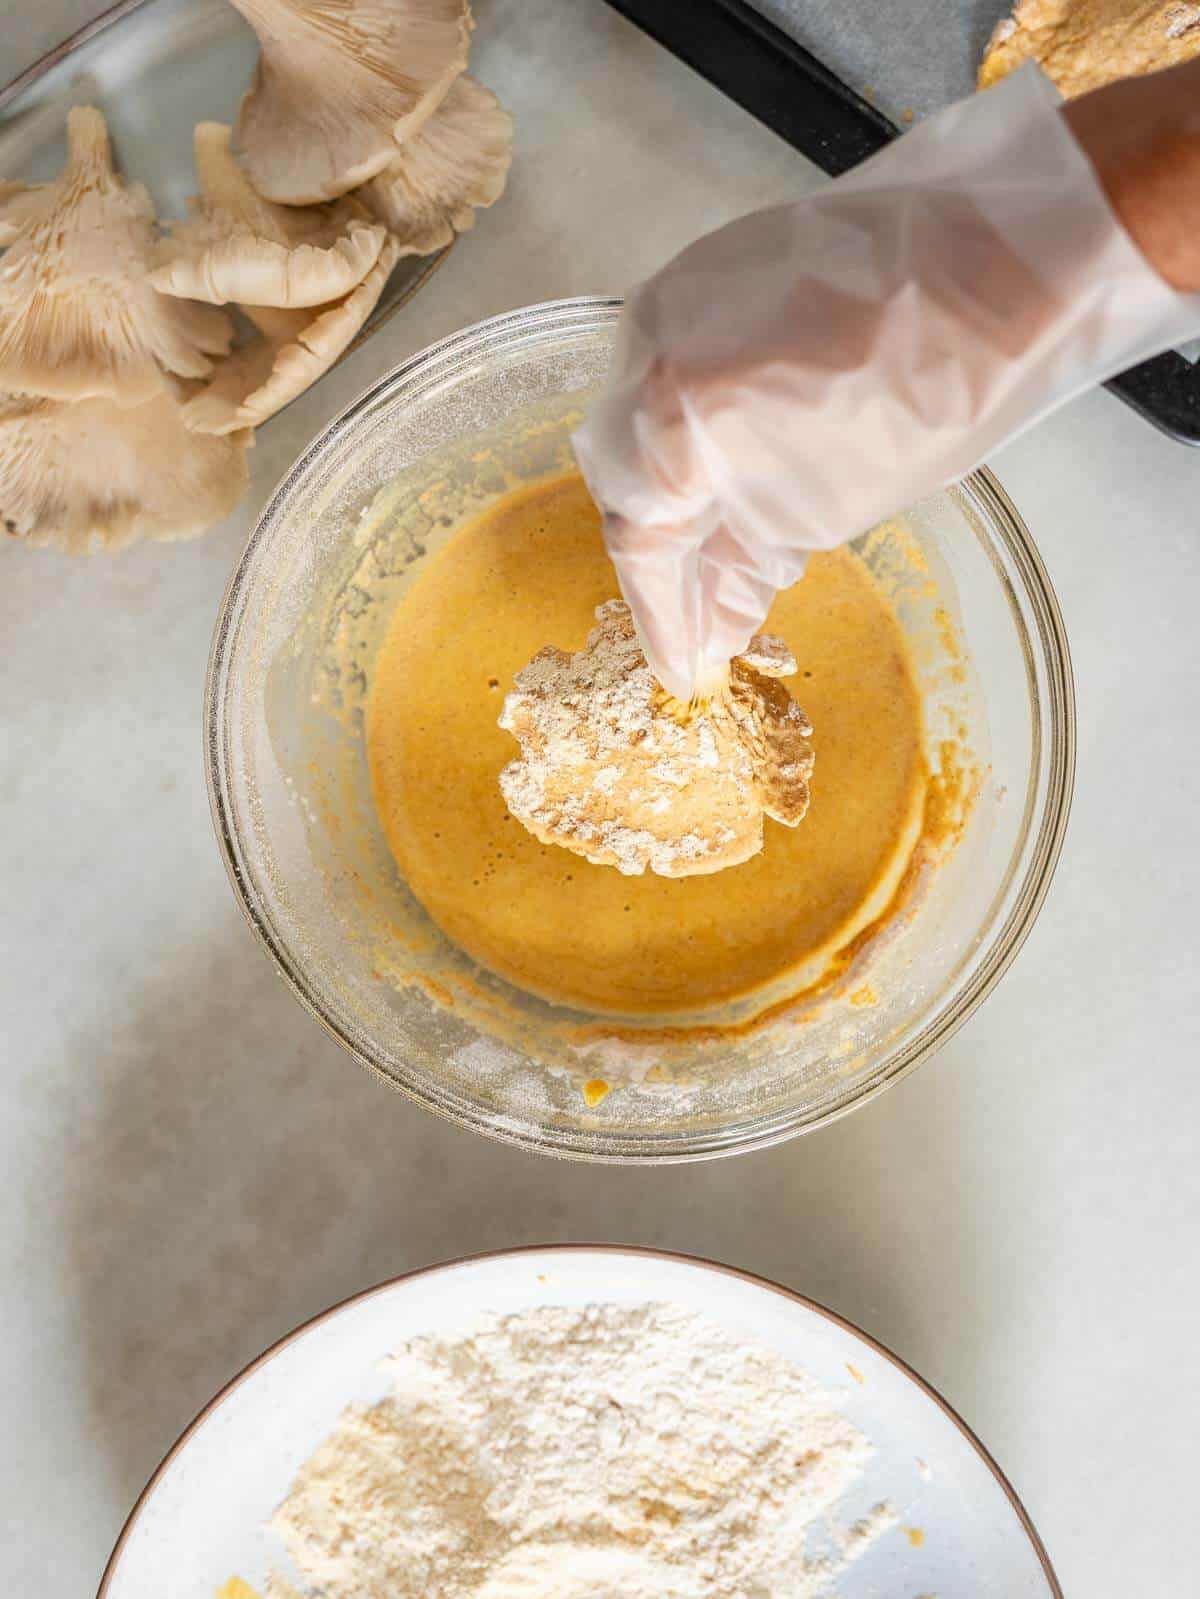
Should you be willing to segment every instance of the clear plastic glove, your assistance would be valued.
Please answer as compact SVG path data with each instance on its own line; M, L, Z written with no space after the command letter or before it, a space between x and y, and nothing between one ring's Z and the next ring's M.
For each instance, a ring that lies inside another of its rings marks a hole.
M1084 389L1200 331L1200 297L1176 292L1153 270L1114 214L1095 170L1073 136L1055 91L1032 65L984 93L931 118L849 174L800 202L747 216L698 241L630 295L620 322L612 378L574 438L580 466L603 515L606 541L648 659L664 686L683 700L712 687L761 626L775 592L800 578L810 552L836 546L967 471L1009 437Z

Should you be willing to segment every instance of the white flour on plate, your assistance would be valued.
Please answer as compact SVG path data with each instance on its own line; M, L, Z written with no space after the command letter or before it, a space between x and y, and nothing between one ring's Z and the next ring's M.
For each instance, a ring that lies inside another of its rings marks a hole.
M837 1526L833 1509L864 1472L871 1445L806 1374L764 1347L738 1341L713 1322L674 1305L599 1305L579 1309L550 1307L482 1321L467 1333L413 1339L386 1363L393 1391L376 1405L352 1405L300 1472L273 1520L308 1589L338 1599L781 1599L814 1597L897 1518L885 1504L851 1527ZM280 1599L293 1591L277 1576L269 1591Z

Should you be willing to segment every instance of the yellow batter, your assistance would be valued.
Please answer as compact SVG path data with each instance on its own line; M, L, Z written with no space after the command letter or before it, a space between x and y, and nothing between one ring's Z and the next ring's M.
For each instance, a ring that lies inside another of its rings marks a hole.
M809 815L795 830L768 821L764 850L749 862L717 874L683 879L631 878L534 839L507 811L496 780L518 746L495 722L514 675L546 643L579 650L593 624L595 607L618 593L595 511L580 477L574 474L512 492L448 541L401 599L377 662L367 716L368 755L378 816L405 881L443 931L481 964L547 999L598 1011L643 1016L688 1011L748 993L791 973L809 983L852 938L884 911L899 883L921 830L926 784L919 697L901 628L863 563L848 550L817 556L803 581L777 598L764 629L786 639L801 666L788 685L813 722L816 759Z

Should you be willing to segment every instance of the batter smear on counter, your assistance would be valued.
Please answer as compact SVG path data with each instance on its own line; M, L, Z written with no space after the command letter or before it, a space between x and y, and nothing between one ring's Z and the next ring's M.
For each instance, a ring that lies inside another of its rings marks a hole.
M367 748L376 807L385 835L407 885L446 935L487 969L548 1000L610 1015L661 1016L721 1004L798 973L819 971L890 906L922 831L927 783L920 698L903 630L865 564L848 548L815 556L803 581L778 596L763 630L772 638L747 663L767 688L790 698L784 685L763 673L795 662L796 711L788 735L799 740L791 814L805 814L801 826L765 825L763 848L740 864L705 876L627 875L536 839L510 812L499 782L519 749L497 719L514 683L548 642L563 652L581 651L618 588L583 479L574 473L514 490L458 531L427 561L399 603L375 665L367 717ZM619 630L627 626L622 607L605 611L599 626ZM772 815L786 808L769 795L757 808ZM810 717L816 760L807 748Z

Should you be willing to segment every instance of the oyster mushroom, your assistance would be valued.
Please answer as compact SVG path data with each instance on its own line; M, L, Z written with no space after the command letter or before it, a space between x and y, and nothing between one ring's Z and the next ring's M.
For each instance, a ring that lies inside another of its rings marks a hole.
M466 66L471 19L466 0L274 0L232 0L258 34L261 50L252 84L242 102L236 131L249 177L262 195L284 204L309 204L339 197L380 172L394 158L397 143L416 132Z
M475 208L490 206L503 192L512 157L513 120L492 93L468 75L457 79L436 111L400 150L390 165L358 191L369 209L418 254L429 254L450 243L455 235L473 226Z
M378 301L391 269L402 252L398 241L388 238L374 267L349 295L329 306L307 311L251 306L241 307L264 335L234 352L218 366L211 380L184 406L185 425L199 433L223 434L260 424L314 383L348 347Z
M196 436L185 428L182 417L183 385L169 379L163 392L141 406L123 407L103 397L69 403L29 396L0 395L0 534L78 551L92 546L117 547L143 538L165 540L183 538L199 532L231 512L249 480L244 452L252 436L240 432L219 439Z
M11 242L0 262L0 386L7 391L67 400L106 395L123 405L136 405L162 391L168 382L163 369L187 377L203 377L213 368L210 356L229 350L233 326L223 310L162 296L146 280L156 239L155 212L143 185L126 185L114 174L105 120L94 108L75 108L68 114L68 163L57 181L7 198L1 214L10 220Z
M259 197L231 152L231 130L219 123L199 123L194 132L195 163L201 189L200 216L174 225L160 252L161 265L150 276L151 285L165 294L222 304L237 301L284 307L324 305L345 295L363 279L377 260L386 238L386 228L372 221L362 205L351 199L315 208L282 207Z
M15 239L22 221L29 213L31 205L36 203L37 190L18 182L0 182L0 247L8 246Z

